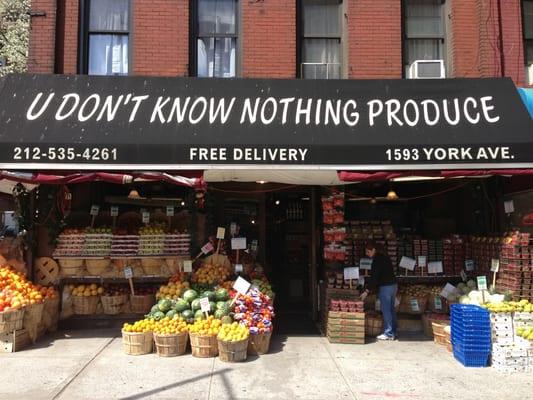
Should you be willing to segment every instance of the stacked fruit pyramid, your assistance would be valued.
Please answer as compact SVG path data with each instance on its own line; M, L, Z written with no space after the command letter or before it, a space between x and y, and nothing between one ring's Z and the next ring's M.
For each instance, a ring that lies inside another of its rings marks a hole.
M454 357L466 367L483 367L487 366L491 349L491 329L489 312L485 309L475 305L463 304L451 304L451 338Z
M337 307L338 302L332 302L330 308L328 315L327 336L330 343L365 344L365 322L364 303L360 301L344 302L350 311L333 311L340 309L347 309L341 306Z

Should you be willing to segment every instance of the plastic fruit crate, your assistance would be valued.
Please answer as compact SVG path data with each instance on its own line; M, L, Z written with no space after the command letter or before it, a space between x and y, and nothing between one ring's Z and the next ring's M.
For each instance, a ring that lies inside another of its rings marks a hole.
M472 351L468 352L464 352L458 351L454 346L453 351L454 357L466 367L487 367L488 363L490 352L478 352Z
M484 344L478 343L474 344L470 343L466 343L461 341L457 341L453 342L453 347L458 351L462 353L479 352L485 352L490 353L491 351L491 344Z

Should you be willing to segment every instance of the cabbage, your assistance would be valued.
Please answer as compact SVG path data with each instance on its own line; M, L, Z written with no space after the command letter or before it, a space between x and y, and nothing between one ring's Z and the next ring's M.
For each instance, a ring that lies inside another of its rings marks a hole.
M470 304L470 298L468 296L464 295L459 298L459 302L462 304Z
M476 289L477 287L477 285L475 281L471 279L467 282L467 286L473 289Z

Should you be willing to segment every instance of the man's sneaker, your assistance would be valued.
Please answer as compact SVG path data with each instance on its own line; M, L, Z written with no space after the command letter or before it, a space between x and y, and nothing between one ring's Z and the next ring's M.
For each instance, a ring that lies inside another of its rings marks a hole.
M384 334L380 334L377 338L378 340L391 341L395 339L393 336L388 336Z

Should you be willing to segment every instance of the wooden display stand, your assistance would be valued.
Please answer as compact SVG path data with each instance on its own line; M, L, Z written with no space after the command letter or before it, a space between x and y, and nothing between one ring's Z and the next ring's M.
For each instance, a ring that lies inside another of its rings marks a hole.
M365 344L365 313L361 313L357 312L353 313L347 312L334 312L330 311L328 315L327 336L330 343Z
M25 329L21 329L12 332L0 334L0 353L10 353L19 351L27 347L31 344L31 340L28 331Z

